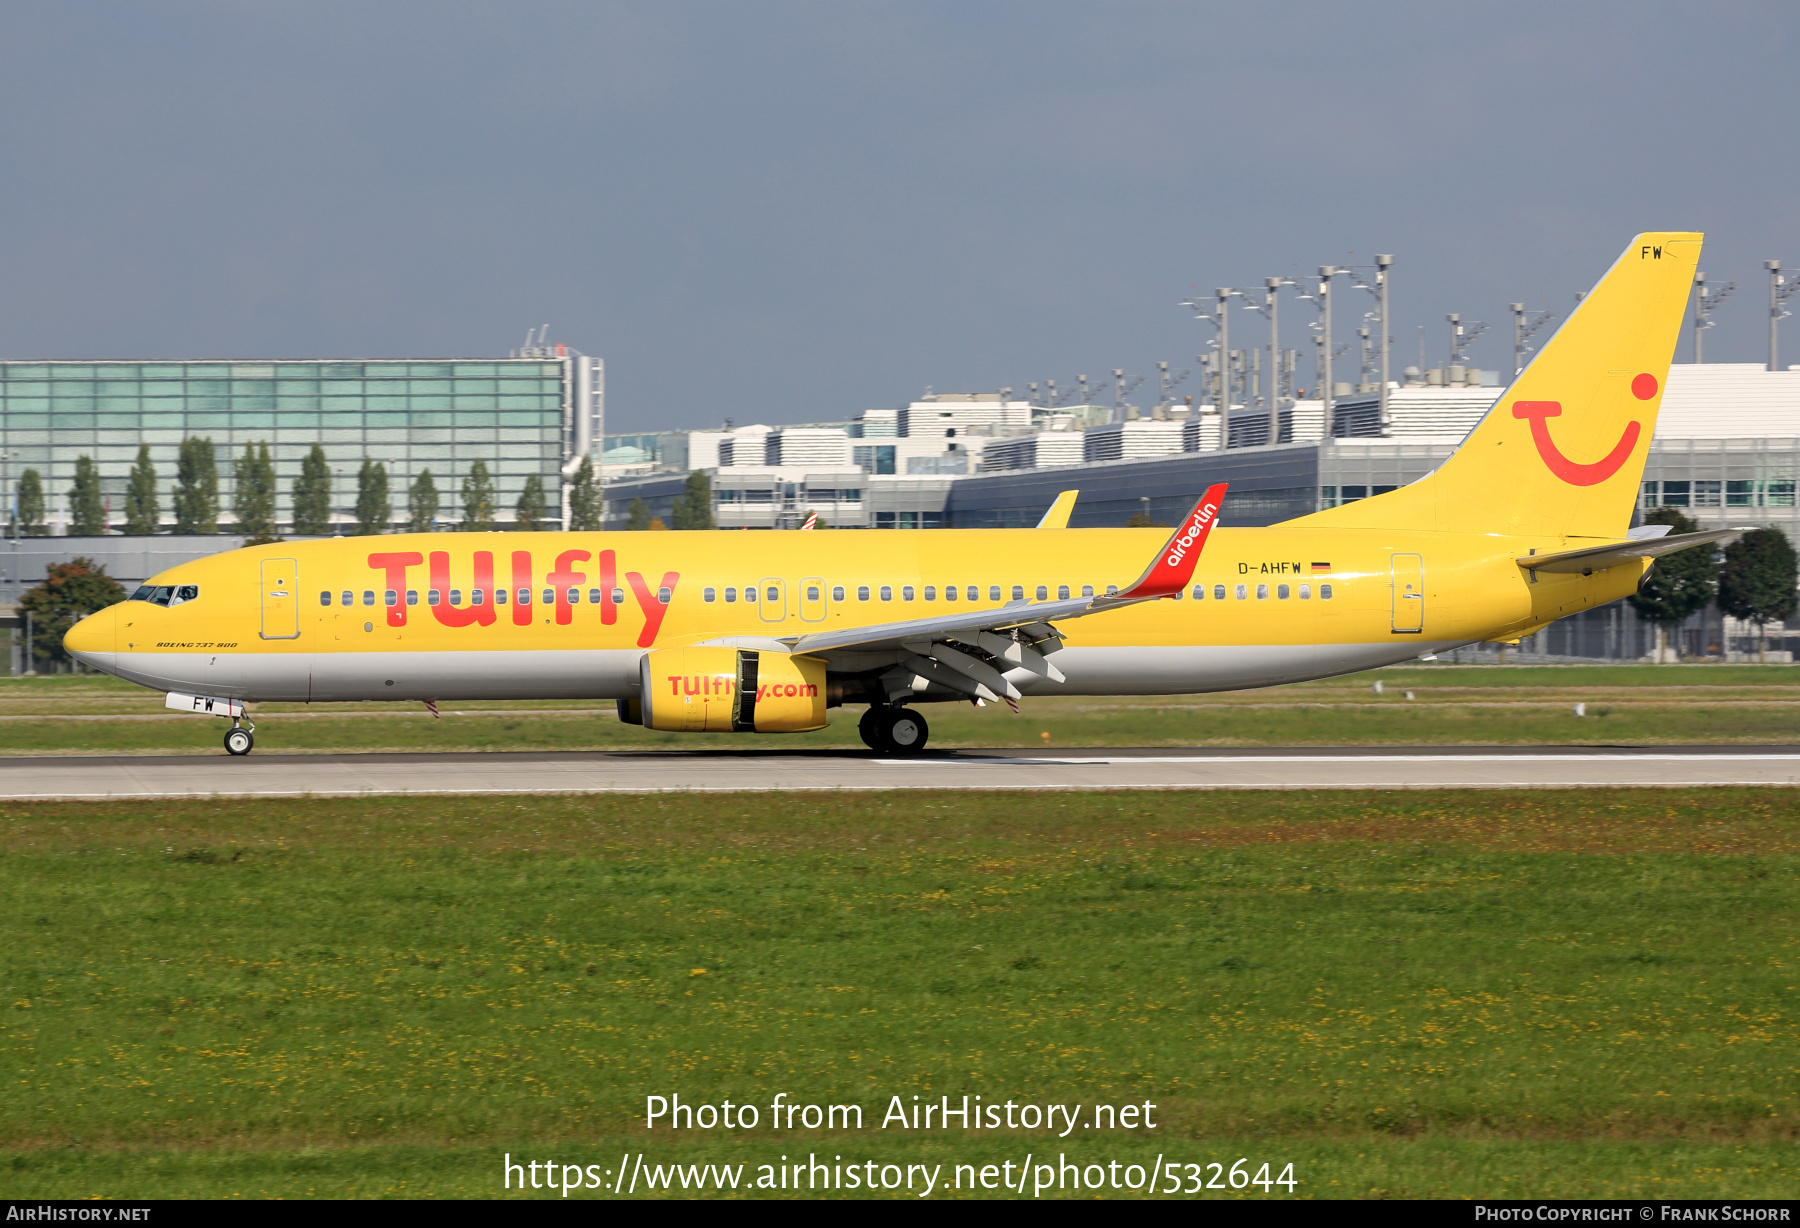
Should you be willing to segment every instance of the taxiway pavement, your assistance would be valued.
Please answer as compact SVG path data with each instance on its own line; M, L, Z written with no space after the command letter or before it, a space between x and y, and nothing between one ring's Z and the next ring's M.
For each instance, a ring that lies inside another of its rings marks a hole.
M418 794L533 794L686 791L945 789L1249 789L1542 788L1656 786L1800 785L1800 746L1594 748L1590 747L1247 748L944 751L907 760L850 752L693 751L539 752L203 756L53 756L0 758L0 798L23 800L237 796L342 796Z

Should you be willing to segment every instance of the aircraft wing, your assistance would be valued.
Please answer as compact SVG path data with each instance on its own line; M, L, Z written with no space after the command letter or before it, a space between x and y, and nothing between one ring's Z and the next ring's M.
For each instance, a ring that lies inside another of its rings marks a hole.
M1695 546L1737 537L1744 529L1728 529L1636 539L1551 554L1518 557L1515 562L1523 569L1553 573L1591 574L1596 571L1645 558L1660 556Z
M1002 674L1019 667L1059 683L1062 673L1045 658L1063 645L1053 622L1093 615L1180 593L1190 580L1223 500L1226 484L1210 486L1136 582L1115 594L1045 602L1015 602L1001 607L783 638L795 654L817 654L840 650L904 652L904 660L881 676L891 699L925 690L931 682L979 699L1018 698L1020 693Z

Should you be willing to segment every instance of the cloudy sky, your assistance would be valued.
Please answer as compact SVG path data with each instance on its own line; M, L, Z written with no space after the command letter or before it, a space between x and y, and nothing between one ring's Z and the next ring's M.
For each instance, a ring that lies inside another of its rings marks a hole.
M1706 339L1709 360L1760 361L1766 352L1766 257L1800 266L1800 9L1791 4L644 3L15 3L0 9L0 358L421 356L505 354L533 325L608 362L609 430L829 419L938 392L1189 366L1210 333L1177 305L1186 296L1393 253L1398 364L1445 361L1447 311L1494 325L1473 354L1483 368L1508 364L1508 301L1563 312L1641 228L1706 229L1709 278L1740 284ZM1340 341L1373 300L1345 291ZM1287 338L1300 344L1311 311L1291 305ZM1787 350L1800 363L1800 320Z

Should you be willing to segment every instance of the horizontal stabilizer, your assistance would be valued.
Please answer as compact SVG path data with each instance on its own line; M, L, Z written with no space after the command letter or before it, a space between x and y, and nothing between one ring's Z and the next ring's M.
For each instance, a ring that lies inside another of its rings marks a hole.
M1745 530L1727 529L1631 540L1552 554L1520 557L1516 561L1521 568L1541 572L1586 574L1627 563L1672 553L1691 547L1737 537Z

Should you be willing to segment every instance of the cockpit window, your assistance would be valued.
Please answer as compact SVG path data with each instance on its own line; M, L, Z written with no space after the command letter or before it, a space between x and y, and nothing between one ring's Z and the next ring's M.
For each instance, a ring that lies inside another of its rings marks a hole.
M132 594L129 600L142 601L166 607L176 606L198 598L199 590L197 585L162 586L142 585Z

